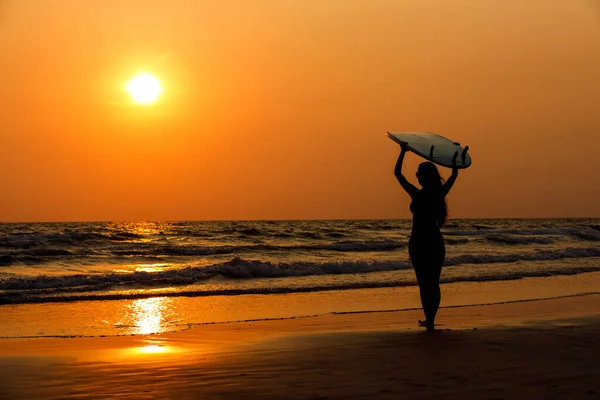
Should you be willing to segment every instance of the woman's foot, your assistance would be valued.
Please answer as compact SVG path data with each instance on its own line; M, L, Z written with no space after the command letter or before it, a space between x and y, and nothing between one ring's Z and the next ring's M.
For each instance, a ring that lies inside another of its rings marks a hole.
M429 332L434 331L434 323L426 320L425 321L420 320L419 319L418 324L420 327L426 327L426 330Z

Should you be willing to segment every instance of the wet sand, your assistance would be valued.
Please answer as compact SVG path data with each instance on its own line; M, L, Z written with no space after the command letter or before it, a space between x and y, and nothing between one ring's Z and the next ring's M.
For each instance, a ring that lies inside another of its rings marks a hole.
M184 332L120 337L16 339L0 339L0 399L109 398L140 399L280 398L301 399L365 398L476 399L591 399L600 398L600 343L597 339L600 335L600 294L556 299L483 306L448 308L441 310L444 323L437 332L427 333L413 326L422 313L415 311L341 314L283 320L197 326Z

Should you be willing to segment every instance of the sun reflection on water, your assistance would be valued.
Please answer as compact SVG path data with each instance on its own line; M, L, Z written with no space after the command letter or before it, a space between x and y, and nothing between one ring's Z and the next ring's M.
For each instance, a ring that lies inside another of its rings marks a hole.
M108 225L108 231L112 232L122 239L128 239L128 241L140 243L152 241L156 240L167 233L170 228L170 224L166 223L150 222L115 222Z
M171 304L171 299L163 297L155 297L157 298L140 299L134 300L128 307L128 313L135 327L134 334L150 334L159 333L167 331L167 317Z
M157 272L164 271L169 269L170 264L162 263L155 263L151 264L138 264L133 267L135 271L136 272Z

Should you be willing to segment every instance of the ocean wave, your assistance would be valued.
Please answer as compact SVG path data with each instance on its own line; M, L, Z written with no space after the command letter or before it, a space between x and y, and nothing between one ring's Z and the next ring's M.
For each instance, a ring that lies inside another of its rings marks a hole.
M445 244L450 245L464 244L469 242L469 239L467 238L444 238L444 240Z
M35 249L30 249L19 251L14 251L2 254L0 254L0 266L9 266L17 264L42 264L60 259L68 259L77 255L73 252L65 249L57 248L39 248Z
M217 276L234 279L288 277L333 274L363 273L367 272L386 271L412 268L408 262L388 262L348 261L313 263L287 263L275 264L268 262L252 260L244 260L238 256L229 261L205 267L190 267L174 270L149 272L145 271L138 271L130 273L84 274L56 276L12 277L0 280L0 290L39 289L56 289L83 286L97 286L104 287L108 284L141 284L149 286L180 285L197 283Z
M331 232L325 233L325 236L333 238L338 238L347 237L347 234L346 234L339 232L333 231Z
M0 266L9 266L17 262L17 258L12 255L8 254L3 254L5 255L0 255Z
M231 279L272 278L365 273L412 269L411 263L396 261L371 261L365 260L345 261L273 263L259 260L246 260L238 256L229 261L202 267L193 266L163 271L138 271L130 273L84 274L49 276L44 275L33 277L11 277L0 279L0 290L32 290L41 289L68 290L64 288L86 287L86 290L103 289L111 285L134 285L146 287L165 287L173 285L185 285L199 283L215 277ZM570 248L556 251L542 251L520 254L496 255L463 255L447 258L445 266L453 266L469 264L485 264L508 263L520 261L545 261L575 258L600 257L600 248Z
M114 232L110 233L92 232L83 233L85 232L68 231L59 233L24 233L0 236L0 248L11 248L26 249L41 246L62 246L67 245L74 246L86 244L91 241L102 242L116 242L133 240L141 238L143 236L129 232Z
M538 237L551 235L552 236L569 236L590 241L600 241L600 232L586 226L585 228L548 228L526 229L491 229L469 230L451 230L443 232L445 236L466 236L509 237L505 235L524 236L536 236Z
M472 227L478 230L490 230L494 229L494 227L480 224L473 224Z
M104 256L109 253L116 257L128 257L132 256L153 259L167 256L176 257L195 257L202 256L236 254L247 252L272 252L281 251L285 252L308 251L357 252L382 251L391 251L407 246L404 242L382 239L383 240L359 241L346 240L327 243L320 243L301 245L271 245L267 244L245 245L223 245L217 246L195 245L164 245L137 243L133 246L101 246L82 248L72 248L68 251L64 248L49 247L0 250L0 266L8 266L18 264L42 264L50 262L63 261L61 258L73 259L75 256L89 261L96 256Z
M554 242L553 238L547 237L531 236L523 237L507 235L487 235L484 239L491 242L505 244L550 244Z
M307 246L306 250L309 250L313 248L319 250L328 250L349 252L358 251L374 251L395 250L401 248L406 247L406 243L392 240L377 240L375 241L342 241L329 244L324 244L313 246Z
M585 226L596 231L600 231L600 225L587 225Z
M259 229L255 228L245 228L237 231L239 234L247 236L257 236L264 235L264 232Z
M398 249L406 246L406 243L392 240L373 240L371 241L340 241L329 243L325 243L301 245L273 245L263 244L230 246L226 245L220 246L196 246L192 245L178 246L162 246L152 249L146 250L146 254L157 255L194 256L225 254L232 254L244 252L285 251L306 251L323 250L349 252L381 251ZM132 250L115 250L114 253L125 254Z
M16 304L107 300L139 299L157 297L194 297L281 294L347 290L394 287L416 286L417 282L413 279L408 280L361 282L315 286L273 287L237 288L232 289L228 288L203 290L200 285L197 290L174 291L155 293L144 291L104 292L68 293L57 296L50 296L46 293L34 292L0 293L0 304ZM571 268L559 268L551 270L541 270L510 272L496 272L484 275L474 275L442 277L441 284L447 284L461 282L483 282L517 280L527 278L572 275L600 271L600 266L594 266L575 269Z
M460 255L455 257L447 258L445 265L480 264L509 263L520 261L546 261L563 259L600 257L600 248L577 248L575 247L558 250L548 250L517 254L487 255Z
M588 232L582 231L584 232L578 232L573 234L573 236L586 241L600 241L600 233L598 232Z

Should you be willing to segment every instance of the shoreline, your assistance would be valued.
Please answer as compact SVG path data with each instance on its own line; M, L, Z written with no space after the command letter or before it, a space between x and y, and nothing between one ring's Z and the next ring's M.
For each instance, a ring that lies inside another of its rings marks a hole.
M87 301L65 303L47 303L0 306L0 337L78 337L121 336L182 331L194 326L205 324L287 319L343 313L408 311L420 311L418 287L400 287L283 294L197 297L162 297L158 295L152 298L137 300ZM584 274L502 281L452 283L442 285L442 302L438 322L443 323L446 310L455 307L468 307L477 304L490 306L507 302L536 301L598 292L600 287L600 272Z
M421 311L420 307L413 308L393 309L375 310L330 312L330 313L285 317L246 319L228 321L210 322L191 323L185 328L175 331L169 331L145 334L138 333L110 335L91 336L81 335L59 335L37 336L0 336L0 345L2 340L13 339L69 339L82 338L131 337L140 336L144 337L165 334L174 334L187 331L199 327L217 325L233 326L237 324L260 323L267 323L279 321L288 321L349 315L375 314L417 312ZM600 292L588 292L586 293L581 293L557 296L553 297L503 301L499 302L470 304L452 305L440 307L441 312L446 309L498 306L525 303L550 301L577 298L584 298L588 296L599 296L599 304L600 302Z

